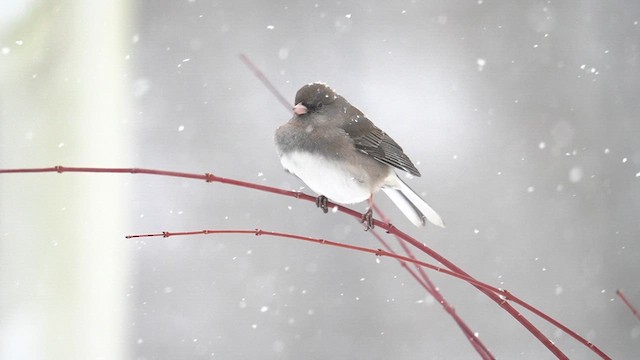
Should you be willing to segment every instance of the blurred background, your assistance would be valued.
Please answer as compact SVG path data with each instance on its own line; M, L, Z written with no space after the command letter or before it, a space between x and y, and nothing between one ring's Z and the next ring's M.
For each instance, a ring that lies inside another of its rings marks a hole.
M640 307L640 87L640 3L629 1L277 1L4 1L0 6L0 168L67 166L142 167L216 175L288 189L305 189L300 181L282 170L273 145L273 131L291 115L237 58L246 53L291 103L300 85L319 80L331 85L402 145L424 176L407 180L442 216L449 227L415 229L383 195L376 200L396 224L482 281L508 289L588 339L614 358L631 358L640 353L640 323L614 293L620 289ZM354 219L332 213L324 215L313 204L257 191L201 181L141 175L48 173L0 175L0 359L466 359L479 357L450 317L394 260L283 239L234 235L203 236L126 240L124 235L170 231L238 228L283 231L376 248L381 247ZM554 356L508 314L467 283L430 272L436 285L497 358L546 359ZM529 316L570 358L595 358L594 354L554 327ZM352 206L364 212L365 203Z

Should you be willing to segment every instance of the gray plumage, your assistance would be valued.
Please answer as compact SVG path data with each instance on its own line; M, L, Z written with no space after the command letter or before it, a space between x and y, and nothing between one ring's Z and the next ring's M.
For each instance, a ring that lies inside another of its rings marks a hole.
M393 169L399 169L419 177L420 173L401 147L387 134L376 126L359 110L328 86L319 82L303 86L296 95L293 119L277 129L275 137L276 145L283 167L300 178L314 191L338 203L349 204L360 202L372 197L381 188L416 226L425 225L425 218L439 226L445 226L436 212L403 182L395 173Z

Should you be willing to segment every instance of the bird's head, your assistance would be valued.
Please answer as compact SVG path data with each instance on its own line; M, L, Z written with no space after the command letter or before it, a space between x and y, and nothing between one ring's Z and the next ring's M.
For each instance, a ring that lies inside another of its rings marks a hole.
M299 116L304 115L308 113L319 112L326 106L342 98L334 90L327 85L322 83L311 83L300 88L296 94L295 101L295 105L293 108L294 113Z

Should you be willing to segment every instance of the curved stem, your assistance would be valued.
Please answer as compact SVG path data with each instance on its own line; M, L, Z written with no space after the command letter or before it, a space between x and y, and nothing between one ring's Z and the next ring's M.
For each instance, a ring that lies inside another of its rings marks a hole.
M547 315L508 292L479 282L453 263L424 244L388 223L375 219L374 224L379 227L407 242L445 266L449 270L421 262L416 262L421 265L465 280L477 288L504 309L527 329L559 359L568 359L568 357L519 312L507 302L512 301L517 303L556 326L586 346L604 359L611 359L596 346ZM301 193L217 176L210 173L204 175L142 168L111 168L77 167L54 166L47 168L0 169L0 174L16 173L71 172L104 173L120 173L143 174L177 177L203 180L207 182L217 182L264 191L314 202L316 197ZM354 217L359 220L363 214L340 205L328 202L329 207L334 207L339 211ZM351 245L336 243L336 246L355 249L359 248ZM408 257L399 257L405 261L414 262ZM387 254L380 249L375 251L376 254ZM255 234L261 236L264 232ZM371 252L371 249L361 251ZM327 243L326 239L321 241ZM281 235L287 237L285 233Z

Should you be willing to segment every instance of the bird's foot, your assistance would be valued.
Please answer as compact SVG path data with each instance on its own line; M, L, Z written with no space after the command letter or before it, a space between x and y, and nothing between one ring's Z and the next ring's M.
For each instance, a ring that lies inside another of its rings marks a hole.
M328 201L327 197L321 195L317 197L315 202L317 207L321 208L322 210L325 214L328 213L328 207L327 203Z
M370 208L363 214L362 218L361 223L365 224L365 231L369 230L374 228L374 222L373 213L371 208Z

